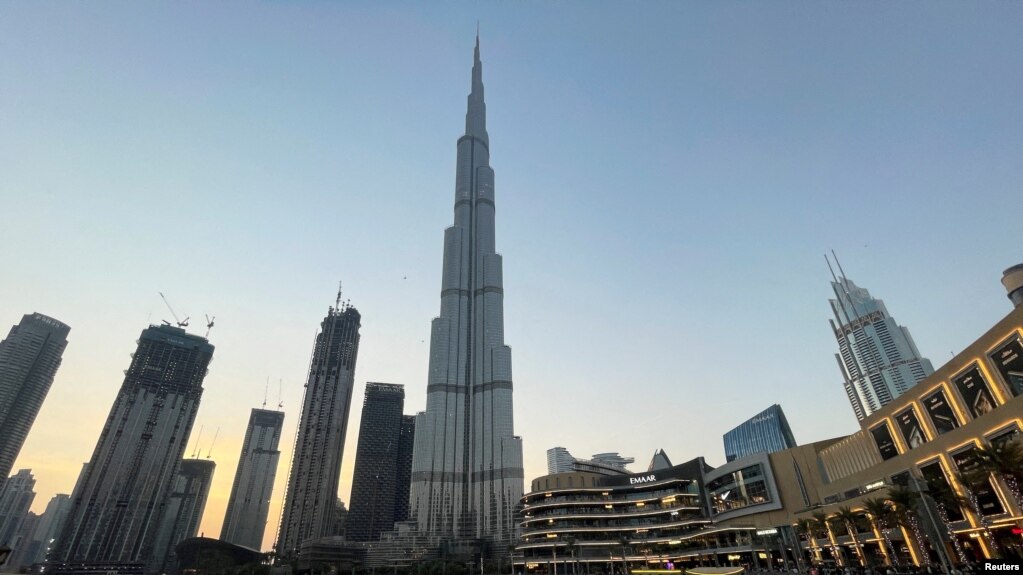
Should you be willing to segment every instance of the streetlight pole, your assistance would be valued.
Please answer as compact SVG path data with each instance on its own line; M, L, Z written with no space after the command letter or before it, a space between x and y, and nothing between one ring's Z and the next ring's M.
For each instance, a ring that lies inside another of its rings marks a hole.
M914 489L920 496L920 501L925 510L933 532L937 537L936 546L939 557L942 563L942 568L945 574L951 573L951 567L949 558L947 556L947 550L943 540L941 538L941 532L938 527L937 522L931 509L926 493L928 491L926 480L917 478L914 473L910 473L910 480Z

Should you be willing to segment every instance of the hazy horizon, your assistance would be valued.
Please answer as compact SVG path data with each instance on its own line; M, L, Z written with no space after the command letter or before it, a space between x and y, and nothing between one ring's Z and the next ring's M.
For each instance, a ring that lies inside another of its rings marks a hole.
M562 445L579 458L612 450L634 458L640 471L659 447L676 463L703 455L712 466L724 463L721 434L774 403L780 403L800 444L852 433L858 426L843 389L828 321L831 277L822 255L834 248L850 278L882 300L936 369L1013 309L999 281L1003 270L1023 260L1017 229L1023 171L1022 5L940 2L891 3L513 3L356 5L312 2L256 4L6 3L0 11L0 207L4 270L0 284L0 332L36 311L72 326L62 365L14 469L34 470L37 514L55 492L70 493L82 464L91 454L142 329L171 318L157 292L163 292L193 333L205 333L204 313L217 317L209 338L216 348L186 455L192 454L201 425L203 454L219 427L212 457L218 464L200 532L218 537L250 409L262 405L267 378L272 409L280 379L286 422L264 549L274 542L313 338L342 281L345 298L362 313L362 336L339 495L348 504L364 386L367 381L405 384L407 414L424 409L430 320L438 314L443 230L452 224L456 139L462 134L477 19L480 31L496 202L497 250L504 258L505 340L513 349L516 434L523 436L526 482L546 472L546 449Z

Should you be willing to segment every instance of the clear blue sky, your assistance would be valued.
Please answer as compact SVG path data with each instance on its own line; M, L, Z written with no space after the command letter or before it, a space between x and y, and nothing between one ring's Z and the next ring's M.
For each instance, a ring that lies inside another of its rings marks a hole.
M197 424L222 428L214 454L219 466L202 530L218 535L249 407L261 405L266 378L282 379L287 417L283 450L289 458L312 338L340 280L364 321L341 495L347 500L364 381L405 383L408 413L424 408L429 321L438 311L443 233L452 220L455 143L463 128L476 20L480 21L493 164L497 177L498 250L505 256L506 340L513 348L517 432L524 436L527 479L545 473L545 449L560 444L578 455L620 450L643 467L657 447L679 462L699 455L723 463L721 433L774 402L781 403L801 443L849 433L857 426L840 384L828 319L829 276L822 253L835 248L851 278L880 298L937 367L1010 311L998 278L1005 267L1023 261L1020 218L1023 186L1023 4L1012 2L727 2L267 3L2 3L0 20L0 326L38 310L73 326L64 363L17 466L34 468L39 482L37 512L54 492L69 492L81 463L88 459L142 328L169 316L156 293L162 290L182 315L217 315L211 339L217 347ZM288 461L282 461L270 523L275 527Z

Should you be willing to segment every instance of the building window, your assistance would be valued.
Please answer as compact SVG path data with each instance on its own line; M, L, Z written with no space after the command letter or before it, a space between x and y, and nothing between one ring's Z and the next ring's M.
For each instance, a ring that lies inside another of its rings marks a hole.
M973 418L981 417L995 408L995 402L987 384L980 371L978 366L975 364L959 376L953 379L955 385Z
M961 521L965 518L960 507L956 501L956 495L949 483L946 475L939 461L936 460L930 463L920 466L921 473L928 486L928 491L930 495L944 512L949 521Z
M978 480L975 484L965 486L969 492L968 496L972 495L979 512L983 515L997 515L1005 512L1004 508L995 491L989 476ZM975 453L975 447L972 446L954 453L951 456L961 475L968 477L976 469L978 462Z
M1017 332L1007 341L994 350L989 356L1002 380L1015 397L1023 393L1023 341Z
M922 400L926 412L927 412L936 431L940 435L949 432L959 427L961 423L956 416L945 394L944 389L939 389Z

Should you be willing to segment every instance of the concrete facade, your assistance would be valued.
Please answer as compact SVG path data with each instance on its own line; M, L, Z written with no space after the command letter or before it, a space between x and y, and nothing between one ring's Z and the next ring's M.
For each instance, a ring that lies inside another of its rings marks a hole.
M259 551L262 546L276 474L280 457L279 442L283 428L284 412L261 409L252 409L246 431L220 536L220 540Z
M90 461L85 467L72 496L71 509L53 553L54 562L70 564L135 564L149 562L152 569L154 538L178 473L187 439L191 430L203 391L202 384L215 348L205 338L189 334L176 326L149 326L140 336L137 349L104 426Z
M280 557L296 556L303 541L336 535L337 505L342 460L349 418L360 335L361 317L356 308L340 303L338 308L330 308L317 335L304 397L276 548Z

